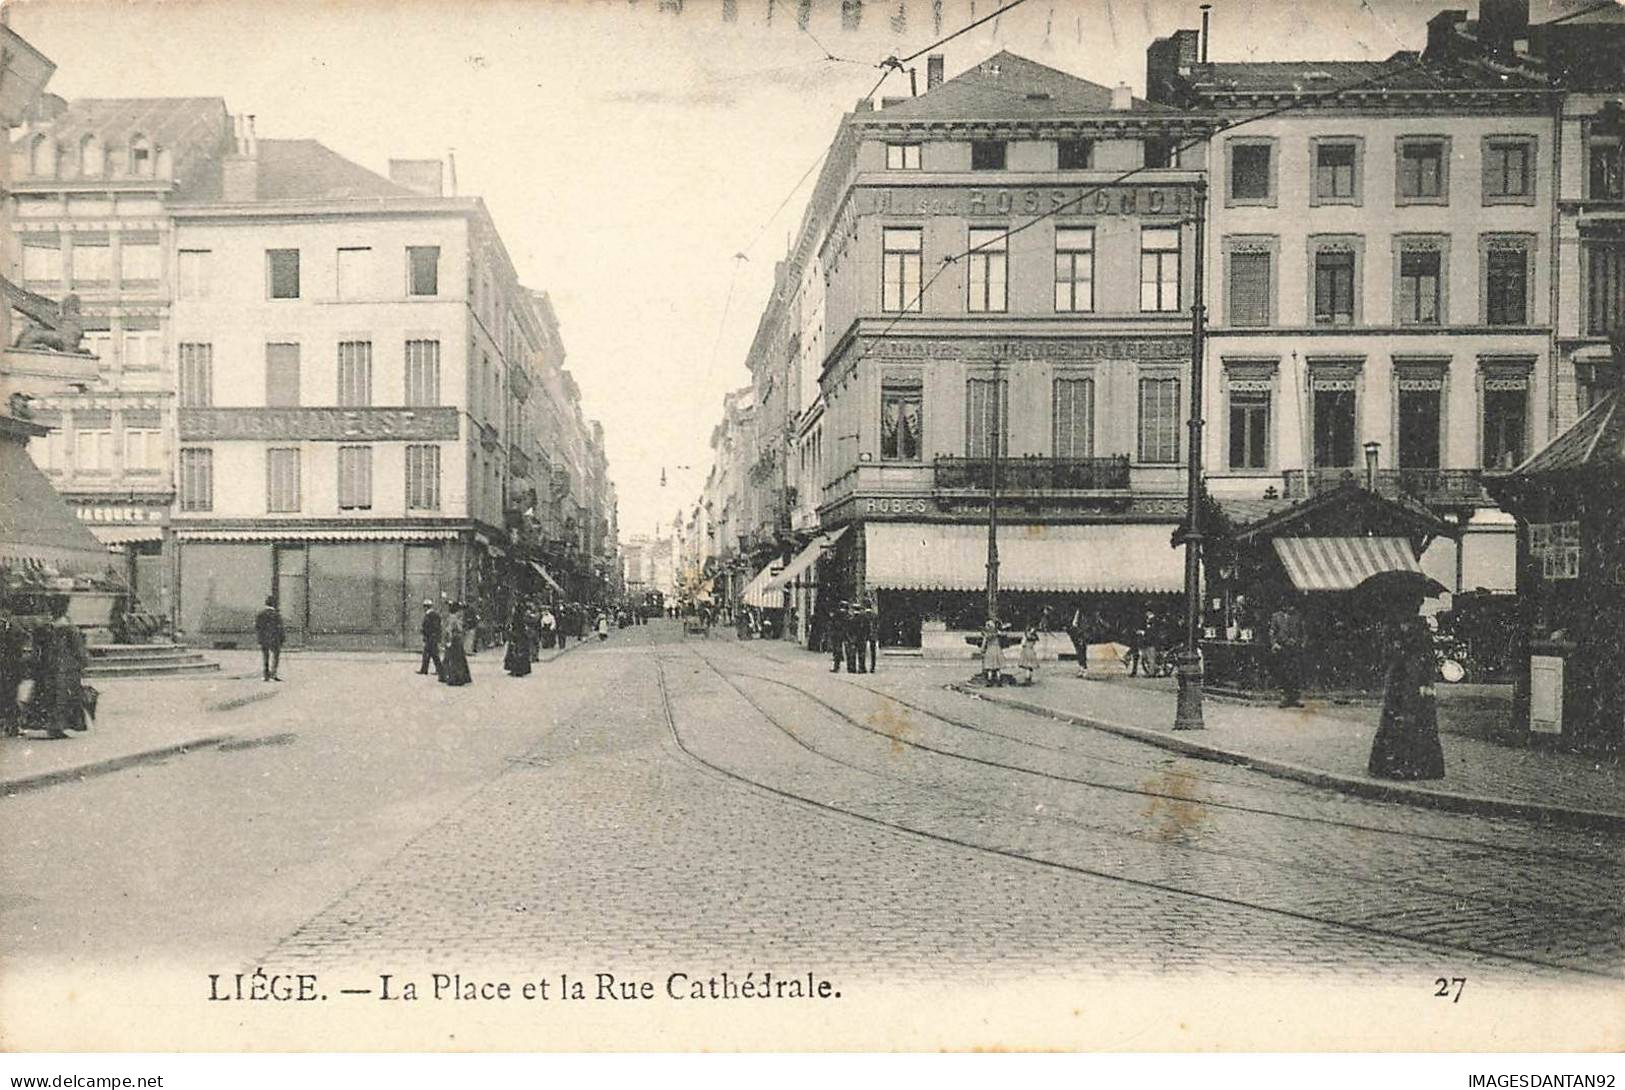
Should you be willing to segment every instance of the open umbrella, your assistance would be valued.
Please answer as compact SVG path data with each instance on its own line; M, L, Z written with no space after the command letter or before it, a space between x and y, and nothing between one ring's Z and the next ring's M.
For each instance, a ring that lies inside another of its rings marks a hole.
M1357 586L1357 593L1369 602L1412 612L1420 599L1434 597L1447 592L1447 588L1436 580L1419 571L1409 570L1389 570L1372 574Z

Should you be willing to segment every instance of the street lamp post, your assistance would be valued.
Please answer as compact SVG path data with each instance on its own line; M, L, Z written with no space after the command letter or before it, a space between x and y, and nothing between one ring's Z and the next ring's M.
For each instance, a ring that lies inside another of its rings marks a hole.
M1189 436L1187 458L1187 498L1184 587L1186 603L1186 643L1177 660L1177 700L1174 730L1203 730L1203 667L1200 649L1202 609L1200 564L1202 536L1200 520L1203 467L1204 338L1205 334L1204 261L1206 182L1198 179L1195 188L1195 222L1193 252L1193 290Z
M1002 393L999 357L995 356L993 363L992 415L988 531L986 568L987 573L986 586L987 617L994 627L994 638L998 639L999 603L999 561L997 537L998 520L999 474L1002 432L1001 405Z

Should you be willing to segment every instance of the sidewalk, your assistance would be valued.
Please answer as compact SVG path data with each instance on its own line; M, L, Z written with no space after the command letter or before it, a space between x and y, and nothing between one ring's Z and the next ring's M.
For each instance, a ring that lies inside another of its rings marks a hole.
M258 650L214 650L206 653L221 664L220 672L184 678L123 678L95 679L100 694L97 718L87 732L74 732L64 739L49 739L37 731L0 739L0 797L110 772L190 751L243 741L243 736L272 729L248 716L234 717L234 713L280 696L285 688L262 680ZM417 663L418 653L403 651L292 651L283 652L283 675L290 676L304 663L367 663L381 665ZM537 665L546 665L582 644L573 640L567 648L543 652ZM499 661L503 651L493 646L478 656Z
M1077 723L1197 757L1246 765L1264 773L1355 795L1439 809L1625 831L1625 770L1607 758L1502 745L1458 733L1443 733L1447 775L1442 780L1401 782L1367 776L1366 761L1381 709L1310 706L1298 709L1264 707L1208 695L1203 703L1205 730L1173 732L1176 694L1171 690L1076 678L1068 671L1045 671L1036 686L987 689L956 683L949 687L964 694Z

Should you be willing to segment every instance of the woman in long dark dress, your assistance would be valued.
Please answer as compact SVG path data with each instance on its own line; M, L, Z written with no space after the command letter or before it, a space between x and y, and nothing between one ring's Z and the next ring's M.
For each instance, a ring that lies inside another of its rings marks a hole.
M445 644L442 655L442 668L439 679L444 684L459 686L470 684L472 679L466 655L465 640L466 631L462 603L453 603L444 632Z
M1400 621L1390 642L1381 721L1373 743L1368 765L1370 775L1396 779L1436 779L1445 776L1444 759L1438 731L1436 699L1434 687L1436 664L1431 638L1424 621L1414 614Z
M504 661L504 668L511 676L518 677L530 675L532 659L529 624L525 609L516 605L510 624L509 639Z
M82 682L83 671L88 662L88 655L82 634L67 617L68 598L59 595L51 601L53 620L39 631L40 647L28 716L31 725L44 729L54 738L64 737L68 730L83 731L87 729Z

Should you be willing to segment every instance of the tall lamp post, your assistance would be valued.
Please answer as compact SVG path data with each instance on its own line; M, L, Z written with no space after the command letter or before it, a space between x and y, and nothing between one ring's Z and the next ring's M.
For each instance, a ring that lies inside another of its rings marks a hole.
M986 605L988 620L994 625L994 638L998 640L999 604L999 560L997 539L1000 459L1002 443L1002 390L999 357L993 359L992 420L990 443L990 477L986 577Z
M1184 538L1185 551L1186 639L1176 663L1178 687L1174 730L1203 730L1203 667L1200 649L1202 610L1201 573L1200 569L1202 536L1200 520L1203 470L1204 348L1205 325L1204 256L1206 182L1198 179L1195 189L1191 391L1187 461L1187 511Z

